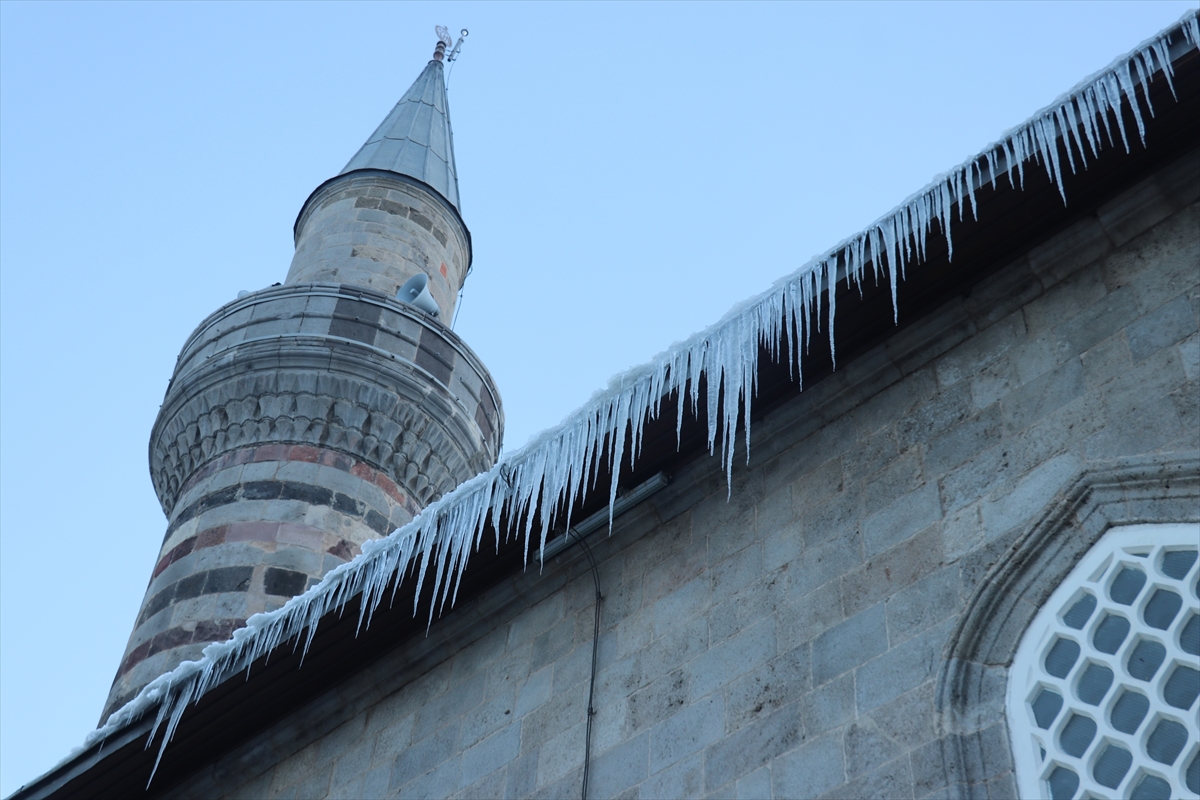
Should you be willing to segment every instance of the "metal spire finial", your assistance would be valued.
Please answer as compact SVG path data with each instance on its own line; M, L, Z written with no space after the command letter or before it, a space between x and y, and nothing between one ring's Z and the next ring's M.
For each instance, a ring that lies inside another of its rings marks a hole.
M464 40L469 34L468 29L464 28L461 31L460 36L451 52L447 58L447 62L451 62L455 61L459 54Z
M435 31L439 38L439 41L435 48L433 59L439 61L453 62L457 57L460 51L464 38L470 34L466 28L461 30L461 34L448 56L446 56L446 51L451 45L453 41L447 28L439 25L435 27Z

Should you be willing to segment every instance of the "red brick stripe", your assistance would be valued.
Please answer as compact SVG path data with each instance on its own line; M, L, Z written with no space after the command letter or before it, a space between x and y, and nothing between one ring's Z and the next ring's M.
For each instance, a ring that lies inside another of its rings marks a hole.
M304 546L316 552L326 532L321 529L296 523L283 523L260 521L231 523L204 530L178 544L160 558L152 573L151 583L169 566L195 551L234 541L249 541L272 542ZM342 539L324 551L347 561L358 555L360 546L350 541Z
M181 489L177 496L181 496L200 481L224 469L241 464L270 461L292 461L314 463L335 468L354 475L377 486L415 517L422 510L389 476L372 466L343 453L307 445L268 444L238 449L226 453L195 471Z
M195 643L205 643L229 640L234 630L245 626L245 619L219 619L199 621L194 631L188 631L181 628L173 628L160 632L132 650L124 659L118 672L118 679L138 664L156 653Z

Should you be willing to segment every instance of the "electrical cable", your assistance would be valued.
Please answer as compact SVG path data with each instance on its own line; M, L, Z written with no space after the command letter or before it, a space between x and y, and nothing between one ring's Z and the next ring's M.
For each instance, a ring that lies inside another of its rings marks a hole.
M451 326L451 330L454 330L458 315L463 301L464 291L462 287L460 288L454 314L453 316Z
M591 550L581 534L572 528L569 532L574 536L576 542L582 545L592 573L595 587L595 612L591 670L587 708L585 747L585 755L581 799L587 800L591 757L592 722L595 714L594 699L600 630L602 596L597 565Z

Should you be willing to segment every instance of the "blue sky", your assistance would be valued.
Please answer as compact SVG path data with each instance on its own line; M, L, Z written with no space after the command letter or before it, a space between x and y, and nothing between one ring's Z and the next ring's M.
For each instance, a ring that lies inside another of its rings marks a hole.
M449 78L463 214L474 238L475 259L456 328L493 372L504 399L509 449L559 421L617 373L715 321L729 308L859 229L1119 55L1174 21L1195 2L1133 3L636 4L0 3L0 795L7 795L66 755L96 723L166 528L147 473L146 441L180 346L199 320L238 293L283 280L291 258L291 226L308 192L340 170L420 71L433 49L435 23L471 32Z

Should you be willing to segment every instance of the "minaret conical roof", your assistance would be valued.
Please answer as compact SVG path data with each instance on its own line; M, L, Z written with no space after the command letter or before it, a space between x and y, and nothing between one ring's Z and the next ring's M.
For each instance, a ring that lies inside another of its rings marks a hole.
M442 61L431 60L409 89L365 143L339 174L361 169L380 169L405 175L424 183L440 194L456 209L460 211L453 143Z

